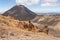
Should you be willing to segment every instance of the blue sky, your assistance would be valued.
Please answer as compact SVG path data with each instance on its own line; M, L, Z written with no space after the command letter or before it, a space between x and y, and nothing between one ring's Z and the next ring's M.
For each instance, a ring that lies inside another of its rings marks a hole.
M31 11L38 13L36 12L42 13L55 12L59 12L60 14L60 0L0 0L0 12L3 13L11 8L16 5L25 5L28 9L33 10Z

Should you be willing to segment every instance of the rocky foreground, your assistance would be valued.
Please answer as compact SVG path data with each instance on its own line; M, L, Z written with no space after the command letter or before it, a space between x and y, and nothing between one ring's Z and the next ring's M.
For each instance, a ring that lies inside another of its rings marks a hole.
M40 32L38 32L42 30L38 30L38 28L34 25L31 24L30 26L29 23L24 22L22 21L16 20L13 18L9 16L8 17L0 15L0 40L60 40L60 38L59 37L55 37L49 34L45 33L47 30L45 29L44 31Z
M48 35L44 33L37 33L35 32L36 33L30 32L26 31L28 32L14 32L8 31L1 29L0 30L0 40L60 40L60 38L53 37L52 35Z

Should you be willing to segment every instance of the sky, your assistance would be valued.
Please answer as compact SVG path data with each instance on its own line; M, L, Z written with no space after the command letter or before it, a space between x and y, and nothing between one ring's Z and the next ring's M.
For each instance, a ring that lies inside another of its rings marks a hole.
M56 12L60 13L60 0L0 0L0 13L3 13L11 8L16 5L24 5L25 6L32 11L38 13L45 13L52 12Z

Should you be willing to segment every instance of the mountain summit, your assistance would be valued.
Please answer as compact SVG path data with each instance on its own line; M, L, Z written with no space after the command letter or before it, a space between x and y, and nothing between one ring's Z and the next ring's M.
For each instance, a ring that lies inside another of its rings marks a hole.
M33 12L29 10L29 9L22 5L17 5L15 6L9 10L4 13L3 15L6 16L11 16L15 18L15 19L22 20L30 20L36 17L37 14L36 14Z

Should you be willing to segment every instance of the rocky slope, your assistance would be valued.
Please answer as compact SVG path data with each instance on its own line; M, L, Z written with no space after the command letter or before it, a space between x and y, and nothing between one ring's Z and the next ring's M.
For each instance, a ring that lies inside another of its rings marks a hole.
M40 24L45 25L47 25L49 28L49 34L52 34L53 36L60 37L60 14L53 15L47 14L48 15L38 16L34 19L32 21L39 24L36 25ZM40 25L39 26L40 28Z
M38 28L36 28L36 26L34 25L32 26L31 27L33 27L32 29L30 28L29 22L26 22L26 21L19 21L19 20L16 20L13 17L7 16L8 17L0 15L0 40L60 40L59 36L58 38L51 35L48 33L48 35L44 31L43 32L38 32L37 30L38 30ZM44 27L44 25L40 25L41 27ZM31 31L28 30L31 29ZM34 23L33 24L34 24ZM34 26L34 27L33 26Z
M26 32L13 32L5 31L1 29L0 30L0 40L60 40L60 38L57 38L50 35L47 35L43 33L38 33Z
M60 22L60 16L58 15L52 15L48 14L46 15L34 17L36 18L31 21L38 23L39 23L50 26L54 26L55 25L59 22Z

